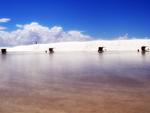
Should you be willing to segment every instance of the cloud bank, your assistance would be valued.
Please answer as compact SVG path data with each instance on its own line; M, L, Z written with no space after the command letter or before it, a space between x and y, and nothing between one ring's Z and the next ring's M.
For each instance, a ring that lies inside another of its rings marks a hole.
M26 45L33 44L37 42L38 43L43 44L57 42L75 41L83 41L94 40L95 38L88 35L86 35L82 32L75 30L64 31L62 27L58 26L49 27L38 24L40 23L34 22L32 22L29 24L22 25L18 24L16 25L17 29L15 31L9 32L5 31L6 27L4 27L0 26L0 47L9 46ZM122 40L133 39L137 39L133 37L131 38L129 38L127 32L126 34L117 38L114 39L117 40ZM10 21L10 20L6 18L2 18L1 20L0 18L0 22L6 22ZM146 37L145 38L146 40Z
M62 27L58 26L55 26L51 28L44 26L43 26L36 22L33 22L29 24L21 25L17 24L16 26L18 29L14 31L10 32L2 31L0 31L0 46L8 46L25 45L32 44L36 42L39 43L49 43L54 42L71 41L82 41L91 40L92 38L88 35L86 35L80 32L81 31L72 30L68 31L64 31Z

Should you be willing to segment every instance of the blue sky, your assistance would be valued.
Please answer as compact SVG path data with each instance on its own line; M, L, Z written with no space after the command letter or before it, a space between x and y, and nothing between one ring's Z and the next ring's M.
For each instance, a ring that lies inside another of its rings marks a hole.
M148 0L0 0L0 18L10 18L11 20L10 22L6 23L0 23L0 26L4 26L7 27L7 31L17 30L16 25L17 24L27 24L33 22L37 22L41 24L42 25L51 27L57 25L57 26L61 26L66 30L76 30L83 31L84 33L96 38L111 39L118 36L128 33L129 37L150 37L150 1Z

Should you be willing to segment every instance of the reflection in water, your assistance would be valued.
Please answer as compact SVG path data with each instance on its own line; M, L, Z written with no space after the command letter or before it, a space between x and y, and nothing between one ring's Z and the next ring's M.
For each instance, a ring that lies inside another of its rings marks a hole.
M35 113L39 112L40 113L98 113L100 112L105 113L111 112L127 113L148 113L150 110L150 99L149 95L150 91L150 54L148 53L144 54L128 52L123 53L117 52L111 53L107 52L100 54L92 52L59 52L61 53L47 54L14 53L10 53L6 55L0 55L0 62L1 66L0 71L0 110L2 109L1 113L17 113L15 112L24 113L29 112Z

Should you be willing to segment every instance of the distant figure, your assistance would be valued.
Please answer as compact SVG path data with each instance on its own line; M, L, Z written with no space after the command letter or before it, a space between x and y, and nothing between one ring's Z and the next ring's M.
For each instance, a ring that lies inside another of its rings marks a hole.
M105 47L99 47L98 50L99 54L100 53L104 52L103 49Z
M47 50L44 52L47 53Z
M146 46L142 46L141 49L142 52L146 52Z
M5 49L1 49L1 53L4 54L8 53L7 52L7 50Z
M49 53L54 53L54 52L53 48L49 48Z
M37 41L34 43L37 44Z
M137 51L139 52L139 48Z

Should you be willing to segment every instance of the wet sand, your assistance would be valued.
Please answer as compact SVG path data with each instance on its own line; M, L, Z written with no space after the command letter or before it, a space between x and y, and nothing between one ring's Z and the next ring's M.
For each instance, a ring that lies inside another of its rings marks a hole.
M99 54L92 52L91 53L85 52L82 53L78 52L73 53L56 53L52 55L46 54L26 54L22 53L22 54L15 53L4 55L0 55L0 65L1 63L0 72L0 113L150 113L150 54L143 55L139 53L134 53L130 52L124 53L117 53L119 52Z

